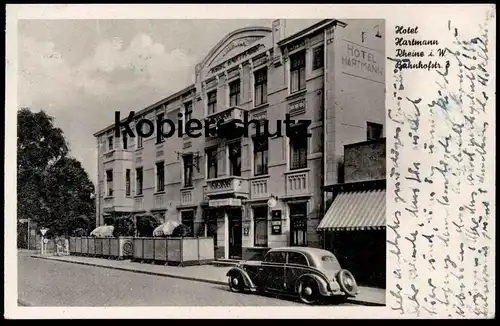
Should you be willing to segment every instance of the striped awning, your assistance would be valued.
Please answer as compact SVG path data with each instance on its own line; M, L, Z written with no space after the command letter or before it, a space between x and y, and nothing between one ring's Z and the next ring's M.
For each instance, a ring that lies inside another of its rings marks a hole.
M318 230L322 231L351 230L359 230L380 229L385 228L386 222L386 191L378 189L376 190L356 191L342 192L336 196L332 204L318 226Z

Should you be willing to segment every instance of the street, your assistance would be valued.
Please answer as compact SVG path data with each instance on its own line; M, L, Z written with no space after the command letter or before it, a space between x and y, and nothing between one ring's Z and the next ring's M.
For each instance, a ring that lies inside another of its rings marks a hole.
M299 302L286 298L277 298L256 294L240 294L230 292L228 287L223 286L165 277L140 274L97 267L79 265L31 258L29 252L18 252L18 297L20 305L41 306L305 306Z

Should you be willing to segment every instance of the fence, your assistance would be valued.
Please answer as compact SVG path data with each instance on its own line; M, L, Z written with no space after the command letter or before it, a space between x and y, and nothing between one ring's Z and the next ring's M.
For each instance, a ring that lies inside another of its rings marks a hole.
M157 237L130 237L108 238L80 237L73 237L69 239L69 252L73 255L79 255L106 258L125 259L130 259L141 262L157 262L182 266L187 265L209 263L215 259L214 246L214 241L212 237L171 237L167 238Z
M69 250L72 255L79 255L121 259L130 258L133 256L133 237L104 238L84 237L72 237L69 241Z
M54 255L61 256L70 255L69 244L65 242L68 239L63 238L53 239L44 238L44 242L43 247L43 255L48 256L52 256ZM41 238L36 244L36 251L40 254L42 254L41 247Z

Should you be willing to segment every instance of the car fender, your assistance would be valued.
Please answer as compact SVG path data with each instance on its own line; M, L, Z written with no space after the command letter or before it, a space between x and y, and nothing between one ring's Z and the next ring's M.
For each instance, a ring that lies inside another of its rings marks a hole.
M227 272L226 276L229 277L236 275L238 275L238 274L242 276L246 287L251 288L255 288L255 286L247 272L241 268L237 267L233 267Z
M318 285L320 293L325 296L328 296L330 293L328 285L328 283L324 278L314 274L305 274L301 276L300 276L295 285L295 290L297 293L299 285L302 279L306 278L310 278L315 280Z

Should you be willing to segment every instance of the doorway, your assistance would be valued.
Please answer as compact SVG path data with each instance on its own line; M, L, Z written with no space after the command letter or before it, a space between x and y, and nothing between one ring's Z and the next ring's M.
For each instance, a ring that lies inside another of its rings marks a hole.
M228 217L229 221L229 259L242 259L242 214L241 209L237 209L231 209L227 210Z

